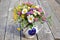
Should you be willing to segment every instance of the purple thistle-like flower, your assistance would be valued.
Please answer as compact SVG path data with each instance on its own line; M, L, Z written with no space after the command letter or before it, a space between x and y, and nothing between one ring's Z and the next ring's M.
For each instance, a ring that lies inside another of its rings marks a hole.
M30 15L31 13L32 12L27 12L27 15Z
M31 8L30 11L33 11L34 9L35 8Z

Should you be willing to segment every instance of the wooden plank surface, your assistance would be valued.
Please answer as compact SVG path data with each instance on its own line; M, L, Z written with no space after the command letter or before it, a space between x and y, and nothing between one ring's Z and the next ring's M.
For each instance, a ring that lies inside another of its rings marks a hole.
M0 40L4 40L5 36L4 38L5 34L5 29L7 20L7 16L8 10L9 7L6 6L9 6L10 1L6 0L1 0L0 5Z
M1 3L1 0L0 1Z
M50 7L46 0L44 1L45 0L41 0L42 3L42 7L43 5L45 12L46 10L46 14L47 12L49 17L50 14L52 17L52 23L51 21L52 25L50 25L51 30L55 38L60 38L60 29L59 31L60 27L60 24L57 18L54 13L54 12L51 7L51 5Z
M55 38L60 39L60 4L57 3L56 1L58 1L58 0L55 1L55 0L52 0L52 1L50 0L49 1L47 0L48 3L48 2L53 11L54 11L54 13L59 23L59 24L56 23L56 24L54 24L54 28L53 29L51 29L53 32L54 33L54 36ZM60 1L60 0L59 0ZM55 31L54 31L55 30Z
M0 40L4 40L4 35L5 31L6 19L7 18L1 18L0 21ZM5 19L5 20L4 21L4 19Z
M5 40L20 40L20 34L16 29L17 25L14 24L13 19L12 20L13 15L12 11L10 11L9 11L8 16L6 28ZM13 9L14 5L19 1L17 0L10 0L11 2L10 3L9 10L12 10L11 9L12 7Z

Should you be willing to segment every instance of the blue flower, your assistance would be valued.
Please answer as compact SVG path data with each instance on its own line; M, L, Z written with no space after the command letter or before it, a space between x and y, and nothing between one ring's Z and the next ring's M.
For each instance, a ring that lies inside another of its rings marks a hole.
M28 34L32 36L36 34L36 29L34 27L33 29L28 31Z

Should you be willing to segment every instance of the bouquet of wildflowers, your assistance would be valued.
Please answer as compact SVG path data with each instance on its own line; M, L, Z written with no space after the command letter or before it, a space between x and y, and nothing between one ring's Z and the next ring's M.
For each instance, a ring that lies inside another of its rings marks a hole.
M26 3L22 3L22 5L18 4L18 6L16 8L15 6L13 11L14 15L14 20L15 22L19 22L20 23L22 28L30 26L28 27L31 28L31 30L35 22L39 21L41 24L45 22L43 21L46 21L46 17L44 16L44 12L41 7L40 7L36 5L31 4L33 3L27 2ZM16 29L20 31L21 30L20 27Z

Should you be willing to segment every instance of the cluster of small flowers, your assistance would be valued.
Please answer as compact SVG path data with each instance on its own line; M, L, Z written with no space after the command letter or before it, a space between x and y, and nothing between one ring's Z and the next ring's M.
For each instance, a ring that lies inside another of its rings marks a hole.
M42 21L45 21L47 19L44 17L45 16L41 14L43 13L44 15L44 13L41 7L34 5L32 4L34 3L28 2L24 3L22 5L18 5L18 6L14 8L14 18L15 22L18 18L19 17L21 17L23 20L26 19L28 20L28 23L32 23L39 20L38 16L39 17L42 17Z

